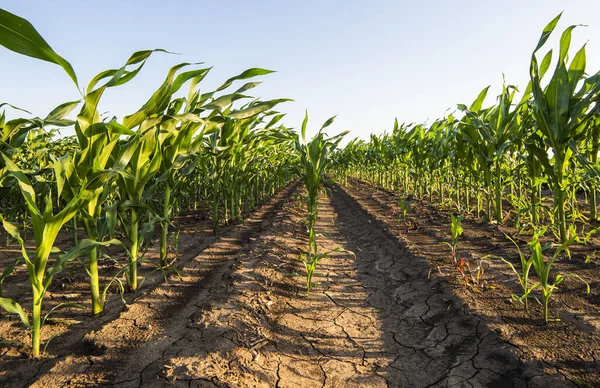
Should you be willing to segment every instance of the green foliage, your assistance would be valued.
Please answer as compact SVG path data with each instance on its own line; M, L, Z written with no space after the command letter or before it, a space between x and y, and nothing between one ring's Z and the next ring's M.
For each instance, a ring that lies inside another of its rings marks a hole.
M539 238L545 233L546 229L544 228L534 234L529 244L532 255L532 264L539 279L539 287L541 291L543 299L543 308L544 320L547 324L549 320L549 303L552 296L557 287L568 277L574 277L585 283L587 293L590 293L590 285L577 274L556 274L552 282L550 273L552 266L562 252L566 250L572 243L576 241L576 236L570 238L558 246L551 259L547 260L544 256L542 247Z
M552 50L548 51L540 67L536 54L545 44L554 30L562 14L560 14L545 27L531 58L530 73L531 81L530 85L533 95L533 116L546 145L552 152L553 156L551 159L544 148L531 147L531 150L543 165L554 192L554 222L557 233L561 242L568 241L565 207L565 193L568 189L568 168L572 157L578 152L576 144L589 136L588 124L600 109L600 105L596 104L600 90L599 73L585 79L586 56L585 45L577 52L568 65L568 56L572 32L576 26L569 26L563 33L560 40L559 56L554 73L544 89L541 84L543 76L549 66Z
M457 251L458 241L459 237L463 234L463 229L461 224L462 220L462 215L455 216L453 213L451 216L451 232L452 238L451 243L445 242L441 242L441 243L449 246L451 250L452 258L455 265L458 263L457 256Z
M522 291L522 295L512 295L513 299L523 304L526 312L528 309L528 298L532 291L539 286L539 283L530 284L529 278L530 270L533 264L533 255L528 257L524 256L517 243L509 236L505 235L515 246L519 254L520 262L520 272L516 269L512 263L499 256L490 256L493 257L498 257L508 265L517 277Z
M307 292L313 288L312 278L314 270L321 259L328 256L331 252L319 254L316 237L315 228L318 215L318 207L319 195L324 183L328 181L326 177L326 169L330 160L329 157L331 153L338 145L341 140L348 132L345 132L330 138L322 130L332 124L335 118L333 117L326 121L316 135L308 142L306 138L306 132L308 120L308 113L306 113L302 126L301 135L296 137L296 150L300 155L300 173L308 193L306 197L307 211L307 217L306 221L309 244L307 254L302 256L306 269L306 279Z
M77 86L77 78L71 64L55 52L39 34L33 26L26 20L4 10L0 8L0 44L8 49L23 55L54 63L62 67Z
M406 222L406 218L407 214L410 209L410 202L407 200L400 197L398 199L398 205L402 213L401 212L402 217L401 220L404 224Z
M0 305L10 313L18 314L25 325L31 329L33 357L40 356L40 334L44 321L42 306L45 292L56 275L68 266L83 264L90 279L92 313L95 317L103 312L109 288L114 285L123 293L125 281L132 292L138 288L138 264L152 241L155 223L161 223L160 269L179 274L179 270L167 262L167 243L173 216L182 208L197 209L198 203L212 209L214 224L229 222L230 217L237 221L293 178L297 155L291 152L295 138L292 131L278 124L283 115L271 109L288 99L263 101L244 94L261 83L249 81L231 93L226 90L239 81L269 74L271 70L252 68L228 79L214 91L201 93L198 86L211 69L195 64L181 63L172 67L159 87L139 109L120 120L103 117L98 108L105 90L126 84L138 75L153 53L169 53L162 49L135 51L121 68L105 70L94 76L82 93L82 99L61 104L44 118L7 118L5 109L30 114L5 102L0 105L0 164L0 213L8 239L14 239L21 248L21 255L2 271L0 287L16 267L24 263L29 273L33 297L32 309L29 313L16 301L2 297L0 288ZM77 78L71 65L51 48L28 21L0 9L0 45L21 54L58 64L77 85ZM58 235L69 226L73 235L73 247L62 254L54 245ZM104 286L100 285L103 260L109 260L120 266ZM73 128L76 136L56 140L59 128ZM24 248L29 227L33 230L34 250L30 252ZM121 251L114 257L108 257L105 250L114 245ZM180 90L187 83L189 87L188 95L182 98ZM79 106L75 121L68 118ZM82 239L78 238L81 228L86 236ZM173 238L176 242L180 231L175 231ZM126 255L127 262L123 264L121 255ZM209 189L213 189L212 199L208 195Z

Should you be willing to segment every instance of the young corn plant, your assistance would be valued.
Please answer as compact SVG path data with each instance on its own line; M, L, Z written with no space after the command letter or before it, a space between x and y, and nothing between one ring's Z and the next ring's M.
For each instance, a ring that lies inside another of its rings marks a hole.
M520 285L522 293L521 295L511 295L512 299L521 303L524 305L524 310L528 312L528 299L532 291L541 285L537 283L530 284L529 276L531 268L533 264L534 257L532 255L528 258L523 254L518 245L511 237L505 234L505 235L515 246L519 254L521 267L519 272L512 263L499 256L489 255L489 257L498 258L506 263L516 275ZM534 233L540 233L539 231ZM539 238L539 234L538 236L535 238Z
M516 130L515 120L518 108L511 110L513 100L517 87L504 85L502 93L498 98L498 105L490 109L480 109L489 87L484 88L470 109L460 103L458 108L465 112L466 116L462 126L463 132L475 151L483 171L484 180L488 193L488 209L493 205L494 219L499 223L503 221L502 208L502 194L503 190L502 169L508 148Z
M110 187L116 174L125 174L125 170L113 168L115 160L114 153L121 136L132 136L136 133L114 121L104 122L97 109L100 99L107 88L125 84L134 77L141 69L150 55L155 52L164 50L146 50L134 53L123 67L102 72L92 79L87 88L84 98L84 103L75 123L75 130L78 140L79 150L72 155L67 155L61 159L62 163L75 165L76 169L62 168L61 173L57 178L71 196L75 196L85 181L96 179L101 173L109 176L104 185L96 187L91 195L90 201L82 208L80 215L87 238L93 241L102 241L106 234L101 232L109 229L100 222L104 213L104 220L112 214L104 212L104 205L109 197ZM86 271L90 278L90 285L92 304L92 314L97 317L104 310L105 294L100 292L99 265L99 259L101 255L101 245L90 249ZM126 164L125 160L118 160L121 165ZM103 85L96 87L101 81L106 81ZM132 70L127 69L131 66L137 66Z
M308 292L318 284L312 282L314 272L320 260L325 258L335 251L342 251L342 249L337 249L327 252L319 254L316 237L315 228L318 215L318 205L319 195L323 186L328 180L325 175L325 171L329 161L329 155L337 146L347 131L330 139L322 130L332 124L335 116L326 121L316 135L309 141L306 140L306 131L308 120L308 113L306 113L302 126L301 135L296 138L296 149L300 156L300 171L306 188L308 192L306 198L307 210L308 214L306 219L308 236L308 252L300 257L305 265L306 275L306 288Z
M535 121L539 130L544 136L545 145L551 149L553 157L550 158L545 148L530 147L542 164L549 179L554 195L554 227L561 244L569 240L565 210L565 194L568 189L568 168L576 150L576 144L590 135L588 124L600 110L600 104L596 103L600 90L599 73L585 79L586 57L585 45L575 54L570 64L567 63L572 31L577 26L569 26L563 33L560 40L560 51L555 70L547 86L542 89L541 80L551 61L552 49L548 52L539 66L536 54L544 45L554 30L562 14L559 14L546 26L532 55L530 68L531 88L533 95L533 110Z
M406 223L406 218L408 210L409 212L410 206L410 202L406 199L402 199L400 196L398 199L398 205L401 211L401 218L400 216L398 222Z
M102 312L104 303L99 288L98 262L99 250L105 243L99 243L98 224L102 206L107 196L105 189L112 176L109 164L111 154L121 135L130 135L134 133L114 122L104 123L97 111L97 106L102 95L107 88L123 84L135 77L153 50L136 52L122 68L103 72L94 77L88 86L84 96L82 109L74 123L63 119L81 102L75 101L64 103L51 112L42 123L46 125L61 126L74 124L79 146L72 156L68 154L54 162L57 191L68 201L78 201L84 197L88 200L79 208L85 231L89 239L89 266L87 270L90 277L90 286L92 298L92 311L95 316ZM0 25L4 27L0 31L0 44L18 53L57 64L62 67L78 87L77 77L70 63L55 53L37 32L34 27L25 20L0 9ZM23 126L16 131L11 129L12 136L23 133ZM132 72L125 68L130 65L139 65ZM106 79L107 83L95 89L97 83ZM76 220L75 213L72 220Z
M180 72L189 63L182 63L172 67L163 83L140 109L131 115L124 117L122 126L130 130L137 128L136 133L117 146L115 153L117 157L114 168L123 172L119 174L117 182L121 199L119 217L129 240L129 259L127 281L130 290L134 291L138 288L137 269L140 252L140 248L143 243L143 233L140 233L140 224L144 218L151 218L147 225L149 230L154 222L159 218L152 214L152 210L148 204L148 194L146 187L149 182L156 177L159 171L164 157L161 147L161 140L162 126L170 127L173 117L166 114L171 102L171 98L187 81L202 77L207 73L208 69L203 68ZM183 121L187 116L174 118Z
M457 254L457 250L458 240L464 231L461 225L462 217L461 215L456 216L452 214L451 217L451 229L452 239L451 243L445 242L445 241L440 243L450 246L451 252L454 266L458 264Z
M552 282L550 274L552 266L562 252L566 250L578 238L575 236L571 237L560 245L556 250L550 260L546 260L543 253L543 249L539 239L545 232L547 228L544 228L534 234L529 244L532 255L531 260L536 273L539 278L539 287L541 291L543 299L543 317L546 324L550 321L549 316L549 303L558 286L568 277L573 277L578 279L586 285L586 292L590 293L590 285L578 275L573 273L569 274L557 274ZM554 318L554 321L559 320Z
M116 168L125 170L126 174L120 174L117 181L121 198L119 205L119 219L128 238L129 263L126 279L130 292L138 289L138 281L137 270L140 248L143 242L143 233L140 235L140 224L147 213L151 210L144 200L144 189L149 180L155 176L160 166L161 155L158 150L158 128L154 127L141 134L137 133L128 139L121 147Z
M158 176L150 191L155 191L158 184L163 186L161 216L160 220L161 228L160 251L160 266L165 269L169 266L167 259L169 227L171 223L171 217L176 199L172 192L177 191L180 181L176 180L176 176L180 174L186 175L194 171L187 162L192 152L192 140L205 122L191 112L196 107L193 102L198 100L199 96L197 85L206 75L210 69L204 69L192 79L187 100L182 98L172 101L167 109L166 116L161 125L161 131L158 142L162 156ZM179 110L184 107L183 113Z
M4 228L20 244L22 257L27 267L32 288L32 317L31 322L26 312L17 302L7 298L0 298L0 306L11 313L17 313L23 322L31 331L33 357L40 357L41 330L44 320L42 316L42 305L46 291L51 284L54 276L63 270L68 262L87 252L91 248L99 244L88 239L82 240L68 253L60 256L54 260L53 264L49 267L50 256L57 251L54 246L55 241L63 226L73 218L81 208L90 201L93 189L102 183L97 181L87 182L82 187L81 191L56 213L54 211L56 204L60 204L61 187L56 187L57 201L53 202L52 191L49 191L44 200L44 208L40 209L37 204L37 196L26 174L7 157L2 154L4 162L9 173L15 180L26 203L34 232L35 250L32 258L25 248L25 244L16 226L2 219ZM60 173L56 164L55 169L56 176ZM76 167L70 164L70 168Z
M113 180L115 172L107 168L108 159L118 139L119 129L114 130L112 141L108 141L108 137L115 127L113 122L105 124L101 123L87 127L80 132L84 135L85 143L81 143L81 149L72 155L66 155L56 161L56 179L58 187L63 191L63 197L68 200L74 199L83 193L88 199L79 210L78 214L83 221L83 226L87 239L95 243L89 250L86 271L90 279L90 286L92 306L92 315L97 316L104 310L104 299L100 291L100 285L98 263L102 247L107 245L99 243L104 239L99 231L100 217L109 192L108 187ZM88 186L87 182L96 182Z
M56 259L50 269L48 266L51 253L55 252L54 243L62 227L75 216L89 199L89 190L82 190L56 213L51 189L44 199L44 209L39 209L36 193L25 173L5 154L1 154L7 173L14 179L25 202L34 229L35 250L31 258L17 227L3 219L3 225L9 234L19 242L22 256L27 268L32 288L32 318L30 322L28 315L17 302L7 298L0 298L0 305L11 313L17 313L23 322L31 331L33 357L40 357L41 328L43 324L42 305L45 293L55 275L62 270L69 261L75 258L76 253L63 255ZM28 21L1 9L0 10L0 45L17 53L53 63L62 67L77 86L77 78L71 65L51 48ZM61 121L68 113L58 107L47 117L48 124L53 125L52 121ZM91 181L81 186L91 190L99 182ZM56 205L60 204L61 186L56 186L57 200ZM54 164L55 177L60 175L59 164ZM74 252L82 251L81 246L76 246ZM23 128L21 124L15 128ZM73 106L69 103L64 106ZM23 123L29 123L26 119ZM70 164L70 168L76 167Z
M234 77L230 78L213 92L201 94L197 87L198 83L204 79L209 69L193 78L191 82L187 99L180 98L172 101L167 111L167 116L171 119L165 120L162 124L162 132L160 136L160 145L163 156L157 182L162 185L164 194L162 206L160 259L163 267L167 266L167 241L171 215L175 204L174 194L182 180L176 180L176 175L189 174L194 170L199 171L207 164L204 158L202 167L195 163L188 163L190 156L201 153L212 154L211 160L221 164L212 171L211 175L214 179L216 190L215 198L219 197L222 180L220 174L224 174L224 164L217 159L224 159L228 147L216 144L212 147L207 146L203 148L204 137L211 135L216 139L215 133L230 129L237 119L231 118L227 123L227 116L242 117L249 118L262 112L272 105L260 105L261 109L256 109L252 112L231 111L232 104L236 101L251 98L242 93L260 84L259 82L248 82L233 93L215 96L219 92L229 88L234 82L272 73L273 71L260 68L251 68ZM218 223L218 212L213 211L214 231ZM229 133L229 135L237 134L236 130ZM187 118L179 123L178 118ZM219 112L222 108L226 112ZM218 208L218 200L215 203Z

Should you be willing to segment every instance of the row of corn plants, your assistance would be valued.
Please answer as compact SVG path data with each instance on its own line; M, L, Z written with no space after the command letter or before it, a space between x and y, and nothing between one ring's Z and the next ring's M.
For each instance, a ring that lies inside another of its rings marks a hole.
M307 113L303 122L300 135L296 137L295 147L300 156L299 172L302 177L307 192L306 199L306 205L307 211L306 224L308 239L308 247L306 252L300 256L305 267L306 277L306 287L307 293L318 284L312 281L316 269L319 262L333 253L344 251L340 248L324 252L319 252L317 241L316 225L319 211L319 199L325 183L332 182L326 176L326 170L330 162L330 155L336 148L347 132L331 137L322 131L334 122L335 116L326 121L318 132L311 140L307 140L306 135L308 117Z
M524 289L522 301L526 302L532 287L543 290L544 318L548 322L548 301L554 289L567 275L559 274L552 285L548 279L552 264L572 243L587 241L595 231L593 222L598 221L597 195L600 179L598 159L600 124L600 72L590 73L586 70L586 45L573 53L570 49L572 34L576 26L567 27L560 37L558 54L551 49L542 54L562 15L558 15L544 29L532 53L529 70L530 81L521 94L516 86L503 83L501 92L490 107L485 105L489 87L484 88L471 104L458 104L456 111L428 124L399 124L396 119L392 132L371 136L370 141L355 139L333 155L332 172L342 181L355 178L380 187L402 193L404 197L436 201L441 207L456 213L473 213L494 223L513 222L519 233L533 233L531 244L532 256L528 260L522 257L523 271L515 270ZM548 227L554 232L556 252L550 260L545 259L539 240ZM530 266L534 266L540 282L530 284L528 279ZM554 72L548 72L554 62Z
M294 147L295 133L279 124L282 117L274 108L288 99L262 101L245 94L260 83L251 79L273 72L262 68L251 68L227 80L215 90L200 92L200 84L211 70L199 64L181 63L172 67L159 87L138 110L120 119L107 117L99 113L100 100L108 89L121 87L136 77L153 55L169 55L162 49L137 51L120 67L100 72L83 89L71 64L55 52L28 21L0 8L0 45L17 53L61 66L79 91L80 96L59 106L43 118L8 117L12 115L22 116L30 113L6 103L0 104L0 217L8 238L19 244L21 255L4 269L0 278L0 305L9 313L18 314L22 322L31 332L32 356L39 357L42 327L49 313L44 310L44 298L55 277L68 266L82 264L89 279L92 315L97 316L103 312L108 291L114 288L134 292L141 286L138 268L156 232L160 234L159 260L152 264L162 270L175 269L172 257L174 216L182 210L203 208L209 210L215 232L220 225L242 221L244 216L296 176L297 156L288 151ZM31 286L31 308L26 310L18 300L2 295L2 284L21 264L26 266ZM104 259L118 260L121 269L101 285ZM72 137L56 137L57 130L70 127L76 134ZM68 243L57 244L61 236L67 236ZM238 81L246 81L240 87L233 88Z
M419 199L436 197L443 205L457 211L475 211L492 222L505 223L510 211L518 227L537 228L551 222L558 240L565 242L573 231L572 224L579 221L597 220L597 194L599 179L597 158L600 126L600 71L587 76L584 45L568 60L572 32L576 26L567 27L560 39L560 50L553 75L547 76L553 57L553 50L549 50L540 62L536 55L542 50L560 19L560 14L545 29L531 57L530 80L520 99L516 99L517 87L505 84L492 107L483 108L489 88L485 88L470 105L458 104L457 111L429 124L395 124L391 133L372 135L370 141L356 139L334 154L333 171L343 180L352 176L388 189L398 190ZM543 196L551 194L551 207ZM582 206L581 195L585 195L586 207Z

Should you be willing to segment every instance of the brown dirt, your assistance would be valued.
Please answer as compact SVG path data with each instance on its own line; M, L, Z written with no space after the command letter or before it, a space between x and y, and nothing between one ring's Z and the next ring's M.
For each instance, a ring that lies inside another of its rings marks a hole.
M522 305L512 300L509 295L520 292L517 279L505 263L496 259L484 259L486 287L477 291L463 284L462 277L452 264L449 247L439 244L443 241L450 241L450 214L424 201L412 201L406 223L399 222L400 209L397 205L398 195L378 189L353 179L350 185L344 188L387 229L408 243L411 250L420 254L427 263L433 277L445 279L454 285L456 294L472 313L484 319L490 328L501 335L502 339L518 349L522 361L540 365L547 375L561 376L570 381L600 386L600 266L596 260L585 264L582 259L597 247L598 241L594 239L586 246L574 246L572 259L562 258L551 268L553 273L576 273L590 283L591 293L586 295L584 284L572 278L560 285L551 302L550 315L561 320L543 326L542 307L531 300L528 314L524 311ZM467 214L463 222L464 234L459 240L459 256L471 262L488 254L501 256L511 261L518 268L518 254L513 244L503 234L515 235L517 231L510 226L489 224ZM516 236L516 240L525 254L529 252L526 244L529 236Z
M510 314L519 307L507 305L504 285L476 295L457 283L452 276L428 276L430 268L448 255L438 241L447 237L447 223L408 232L395 221L394 196L358 184L342 189L336 186L321 201L317 228L320 252L341 248L356 253L336 252L321 261L315 279L321 283L308 296L303 289L303 269L298 255L306 248L304 208L294 187L287 189L241 224L216 239L184 265L182 281L172 281L141 293L123 312L93 328L85 336L79 351L53 355L43 360L21 360L7 368L1 367L0 381L5 386L99 386L137 387L170 386L192 387L217 386L337 387L341 386L398 387L509 387L575 386L568 379L578 378L597 384L598 365L592 361L561 363L562 357L572 357L572 352L562 352L552 336L558 326L563 335L574 335L581 330L564 331L562 323L540 329L535 319ZM535 354L536 345L533 328L555 342L546 342L545 353ZM597 351L594 343L581 351L585 358ZM415 220L428 216L415 206L411 215ZM581 340L597 341L596 333L589 331Z

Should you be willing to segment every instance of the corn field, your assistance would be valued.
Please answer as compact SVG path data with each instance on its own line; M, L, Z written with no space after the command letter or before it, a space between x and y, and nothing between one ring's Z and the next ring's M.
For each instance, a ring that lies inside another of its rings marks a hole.
M476 98L431 123L400 124L396 118L392 131L350 141L349 131L328 135L335 118L328 119L312 138L307 136L308 112L298 132L282 124L289 98L263 100L250 95L273 70L249 67L209 91L204 86L212 68L203 64L181 63L171 66L142 107L119 119L98 111L107 89L124 90L154 57L173 55L165 49L138 50L114 68L100 72L84 85L76 69L52 48L29 21L0 8L0 42L8 55L23 55L60 67L72 82L74 99L39 117L6 102L0 102L0 217L4 231L0 254L0 383L4 386L165 386L169 385L274 386L600 386L600 285L598 191L600 187L600 73L586 69L586 47L571 48L571 37L580 28L569 26L557 37L560 14L546 26L531 53L528 85L515 86L502 79L502 91L491 104L486 86ZM558 41L559 52L546 48ZM60 135L67 128L76 135Z
M600 125L600 72L587 75L585 46L581 47L569 61L571 35L575 25L566 29L560 39L560 51L553 74L545 76L552 62L553 50L547 51L539 64L537 55L551 35L560 19L560 14L546 26L531 58L530 80L520 100L516 100L517 87L504 82L501 93L491 107L483 108L489 87L484 88L471 105L458 104L457 111L430 124L399 124L396 119L391 134L372 135L370 142L354 140L335 156L336 174L344 179L355 177L384 188L399 191L420 199L436 200L443 206L458 211L475 212L491 222L504 223L511 217L518 229L537 229L550 222L558 241L563 242L581 232L574 227L579 222L597 221L598 155L598 129ZM584 195L585 208L577 195ZM550 196L553 204L546 204Z

